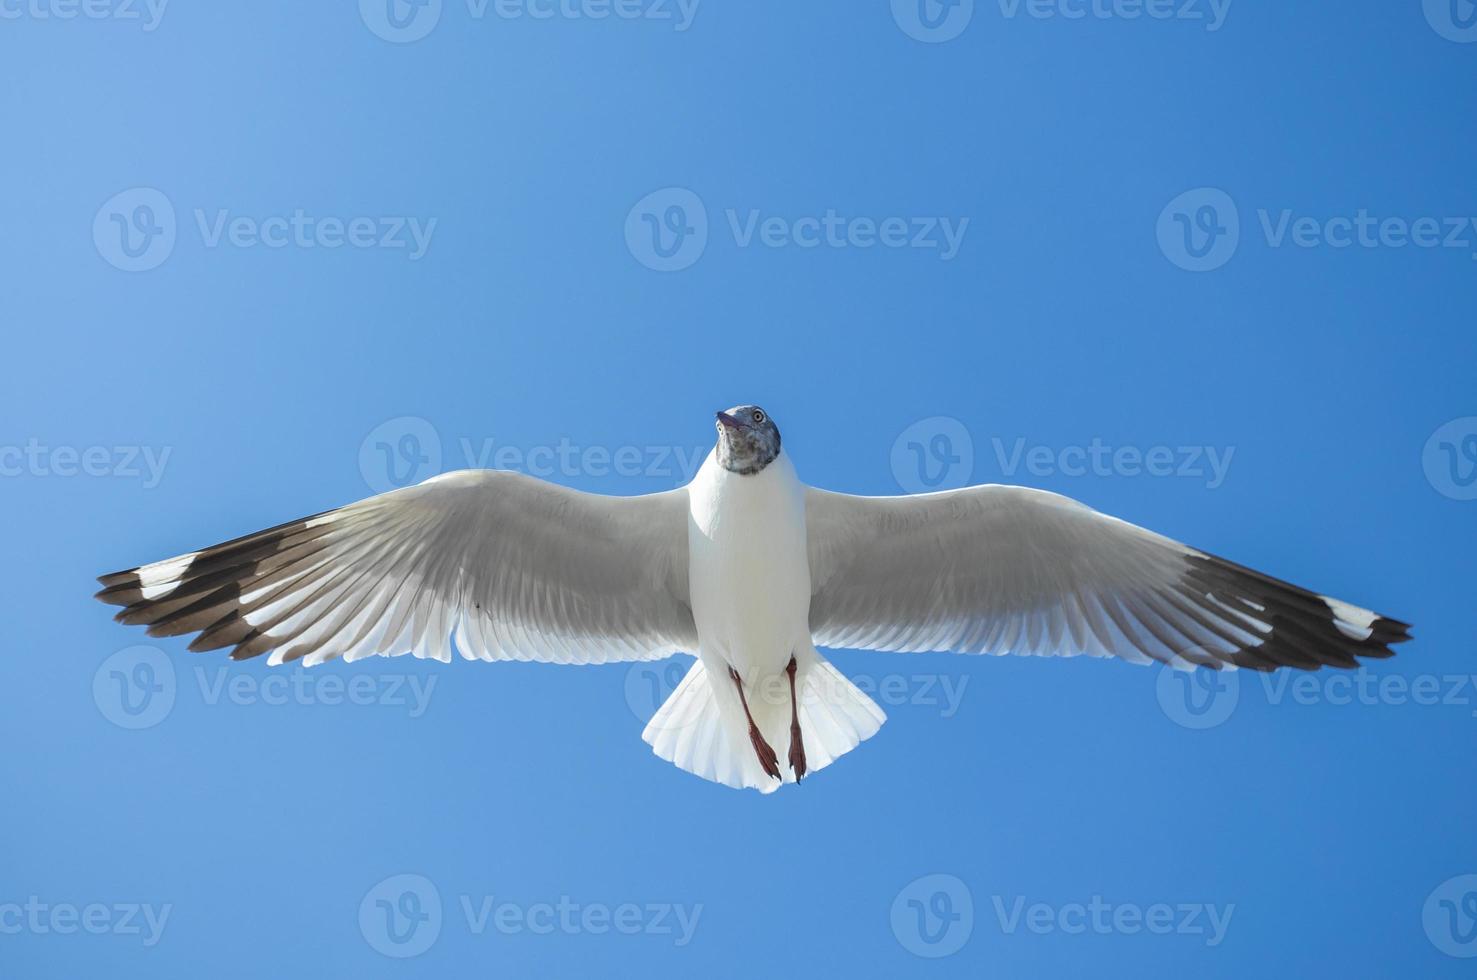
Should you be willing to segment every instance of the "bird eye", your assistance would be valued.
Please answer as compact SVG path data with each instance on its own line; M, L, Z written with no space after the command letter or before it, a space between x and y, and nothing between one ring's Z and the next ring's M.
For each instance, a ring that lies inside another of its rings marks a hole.
M752 413L752 419L757 424L762 424L765 420L765 415L763 411L755 408Z

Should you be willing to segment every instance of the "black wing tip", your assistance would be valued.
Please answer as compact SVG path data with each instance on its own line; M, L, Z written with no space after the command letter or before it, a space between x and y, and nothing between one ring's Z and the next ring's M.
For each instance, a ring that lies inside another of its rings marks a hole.
M1397 652L1395 646L1413 639L1410 624L1378 615L1370 624L1370 635L1362 640L1338 636L1326 637L1341 643L1337 656L1326 645L1314 651L1311 644L1300 643L1296 638L1274 641L1252 651L1243 651L1244 658L1232 659L1238 666L1262 672L1269 672L1287 668L1312 672L1326 667L1337 670L1354 670L1368 667L1368 662L1393 658Z
M1369 626L1370 632L1369 637L1359 644L1358 656L1367 659L1386 659L1394 656L1397 651L1391 648L1397 645L1408 642L1413 639L1411 624L1388 617L1377 615Z
M326 539L333 522L321 519L334 512L325 511L236 538L210 547L159 562L96 576L101 588L93 595L99 602L122 607L113 617L119 624L143 626L150 637L182 636L195 633L187 649L198 652L230 648L230 659L239 661L267 654L289 640L251 625L243 619L242 588L261 574L272 575L307 560L327 546ZM153 568L159 570L157 587L146 590L144 579ZM271 563L263 572L263 562Z
M1389 637L1385 642L1394 643L1399 643L1411 640L1413 627L1410 623L1383 616L1377 616L1371 625L1372 637Z
M104 586L93 594L93 598L110 605L127 606L134 604L141 599L140 580L136 569L127 571L98 576L97 581Z
M1386 659L1395 656L1394 646L1412 639L1412 625L1303 588L1216 556L1202 553L1191 556L1189 581L1221 607L1238 610L1264 622L1271 628L1257 645L1244 647L1227 658L1238 667L1267 672L1283 668L1313 671L1326 667L1348 670L1362 667L1365 661Z

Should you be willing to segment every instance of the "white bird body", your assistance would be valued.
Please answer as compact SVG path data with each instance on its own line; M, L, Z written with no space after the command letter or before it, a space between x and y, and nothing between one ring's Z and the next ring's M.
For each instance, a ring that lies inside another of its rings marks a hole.
M810 646L809 609L811 595L805 524L805 489L788 457L782 453L760 473L742 477L723 469L711 452L689 487L689 586L700 648L698 652L711 672L731 667L752 687L764 678L781 675L792 656Z
M510 472L468 469L156 563L101 576L103 601L125 607L117 617L161 637L196 633L191 650L229 649L236 661L269 654L269 662L314 664L379 655L589 664L655 660L686 651L698 658L641 733L657 756L709 780L767 792L821 769L878 731L886 715L816 651L816 645L881 651L1112 657L1184 668L1354 668L1409 638L1408 625L1232 563L1047 492L990 484L910 497L861 497L808 487L799 480L772 421L755 405L717 414L719 442L688 487L637 497L597 497Z
M763 770L748 740L749 718L777 753L791 746L792 698L787 666L796 662L795 689L802 718L815 723L800 726L810 772L820 768L876 731L885 717L880 709L820 657L812 643L809 620L811 588L805 522L806 488L783 452L758 473L739 476L720 465L714 451L689 485L689 582L699 661L644 733L659 755L686 769L727 784L771 791L781 784ZM783 782L797 781L792 770L782 767Z

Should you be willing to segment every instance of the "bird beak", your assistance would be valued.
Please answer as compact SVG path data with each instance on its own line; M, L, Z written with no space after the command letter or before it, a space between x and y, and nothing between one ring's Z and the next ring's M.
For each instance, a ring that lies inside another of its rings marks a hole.
M741 429L746 427L745 424L735 417L723 411L716 412L716 420L728 429Z

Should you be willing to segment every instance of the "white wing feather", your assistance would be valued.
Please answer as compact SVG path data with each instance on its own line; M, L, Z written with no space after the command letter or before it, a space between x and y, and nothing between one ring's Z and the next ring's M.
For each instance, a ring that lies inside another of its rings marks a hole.
M1285 583L1098 512L1066 497L1021 487L989 485L907 497L862 497L808 489L806 518L812 582L811 628L819 645L904 652L921 651L1062 656L1083 654L1184 665L1309 668L1358 666L1357 657L1390 657L1389 645L1409 638L1407 625Z
M154 636L200 632L191 649L232 648L236 660L271 652L272 663L404 654L447 661L453 647L468 660L528 659L567 663L657 659L696 645L687 585L687 499L685 489L638 497L610 497L587 494L506 471L466 470L152 565L101 577L100 599L127 607L117 616L121 622L146 624Z

